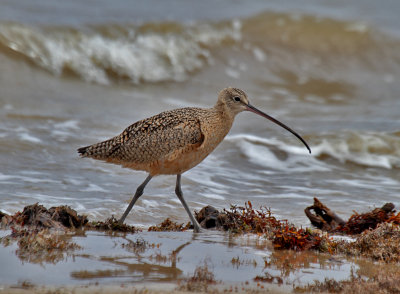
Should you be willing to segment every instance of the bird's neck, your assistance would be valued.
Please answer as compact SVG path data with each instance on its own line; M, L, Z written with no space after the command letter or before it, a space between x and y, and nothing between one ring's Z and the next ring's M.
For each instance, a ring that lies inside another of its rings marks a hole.
M217 127L219 131L216 134L215 132L215 136L214 140L219 142L217 143L218 145L228 133L231 128L232 127L235 116L232 112L231 113L226 105L226 104L216 102L218 103L212 108L213 118L213 128Z
M234 119L236 114L231 111L225 103L219 100L218 100L214 107L214 109L223 121L230 122L230 125L232 125Z

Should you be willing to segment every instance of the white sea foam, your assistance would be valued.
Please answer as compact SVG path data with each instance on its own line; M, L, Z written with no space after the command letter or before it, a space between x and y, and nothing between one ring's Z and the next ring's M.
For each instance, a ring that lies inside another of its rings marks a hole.
M149 200L143 199L142 201L142 205L147 208L151 207L152 208L160 206L158 201L153 200Z
M310 157L304 147L291 146L284 142L274 139L267 139L255 136L256 135L249 135L239 134L241 135L228 136L226 140L237 145L240 150L252 163L268 167L268 169L283 171L289 169L293 172L318 171L328 171L332 168L322 162L318 162L314 157ZM270 147L274 147L286 152L285 158L281 158L276 155Z
M3 107L4 110L13 110L14 109L13 105L9 104L5 104Z
M51 131L51 135L56 138L60 141L64 141L69 137L70 137L74 135L73 131L79 129L78 122L79 121L73 120L68 120L66 121L54 124L52 129Z
M350 162L362 165L391 169L400 167L400 140L399 136L395 134L375 133L363 133L343 132L338 135L323 135L316 138L320 143L311 145L312 151L312 161L302 146L294 146L278 140L261 138L253 135L241 135L229 136L227 140L236 144L240 149L253 163L268 166L273 169L286 169L290 167L291 171L296 171L296 167L303 170L318 170L325 171L331 169L332 167L316 159L320 158L325 155L332 157L343 163ZM287 153L287 158L281 160L268 146L273 146ZM307 160L303 159L307 156Z
M77 120L66 120L66 121L58 123L55 123L54 126L57 129L69 130L70 129L79 129L78 122Z
M332 157L343 163L347 162L351 162L362 165L374 167L379 167L388 169L400 167L400 140L399 136L395 134L375 133L368 132L363 133L345 132L338 136L334 136L330 135L324 136L319 144L313 146L313 154L316 156L320 156L327 155Z
M87 188L86 188L81 191L88 192L108 192L107 190L95 184L90 183Z
M219 191L217 194L215 190L213 193L202 193L201 196L211 199L218 200L225 200L226 198L221 195Z
M18 134L20 139L27 142L34 143L38 143L43 142L40 139L26 132L22 133L20 133Z
M77 186L84 184L82 183L86 183L86 182L80 179L70 178L68 178L64 180L66 183Z
M54 180L47 178L43 178L43 176L39 177L41 178L24 176L16 175L9 175L1 174L0 172L0 182L2 182L2 184L14 184L15 181L21 181L31 183L59 183L59 181Z
M263 62L266 61L267 57L264 51L261 49L257 47L254 47L252 51L253 54L257 61Z

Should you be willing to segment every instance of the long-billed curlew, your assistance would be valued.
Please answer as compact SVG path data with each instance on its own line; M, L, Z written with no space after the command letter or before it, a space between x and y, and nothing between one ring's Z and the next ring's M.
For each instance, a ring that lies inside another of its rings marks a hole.
M200 231L200 226L194 217L183 197L181 189L181 174L197 165L212 152L228 133L237 114L245 110L253 112L266 118L286 129L300 139L311 154L311 150L303 138L290 128L272 117L260 111L250 104L246 94L242 90L235 88L226 88L219 93L217 102L213 108L206 109L190 107L166 111L152 117L136 122L125 129L121 134L102 142L77 149L82 157L88 157L113 163L137 170L147 171L149 175L137 189L133 198L118 223L123 223L135 203L142 194L147 183L156 175L177 175L175 192L189 216L196 232Z

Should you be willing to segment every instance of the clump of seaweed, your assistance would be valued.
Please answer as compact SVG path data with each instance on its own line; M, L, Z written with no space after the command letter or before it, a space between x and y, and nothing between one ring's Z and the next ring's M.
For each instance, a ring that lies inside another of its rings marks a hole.
M261 206L259 210L253 209L252 204L249 200L244 206L240 206L232 205L229 210L223 209L222 213L210 206L205 207L196 214L196 217L202 227L207 228L213 228L222 229L229 232L239 234L247 233L266 234L270 234L275 228L280 226L280 221L273 217L269 208Z
M44 228L46 229L16 227L12 227L12 232L11 234L0 239L0 243L7 246L15 242L18 244L18 249L16 250L16 254L20 259L22 261L42 264L43 262L50 263L55 263L61 260L64 260L70 251L81 249L81 246L71 241L71 235L58 232L51 229Z
M121 247L126 249L131 252L135 253L137 255L143 253L150 247L155 247L155 244L152 244L152 246L147 241L142 238L139 238L135 240L137 241L128 240L128 242L126 243L121 244Z
M354 256L358 256L369 257L375 260L386 262L400 262L400 226L392 223L381 223L376 229L364 231L354 242L338 242L336 246L336 252Z
M303 250L314 249L322 251L329 251L329 241L327 236L319 234L310 229L297 228L286 221L277 220L272 214L269 208L263 206L258 210L253 208L252 204L249 200L244 207L238 206L231 206L229 211L224 209L223 212L216 215L216 209L212 209L208 208L207 210L212 212L213 218L217 220L216 227L222 228L233 233L243 234L244 233L255 233L261 235L265 235L274 245L275 249L282 249ZM207 218L203 211L200 211L197 216L201 215L200 221L204 222Z
M400 271L389 272L385 270L380 270L379 272L371 277L367 278L352 273L351 277L348 280L338 281L326 278L323 282L317 281L302 287L298 286L294 288L294 293L338 293L349 294L360 293L373 294L400 293Z
M368 212L360 214L356 212L345 222L331 210L316 198L314 198L314 204L305 210L306 214L309 218L313 225L329 232L350 235L357 235L355 242L337 241L330 240L325 244L330 252L342 253L347 255L368 257L378 261L389 262L400 262L400 213L396 211L393 203L385 203L382 207L374 209ZM314 210L314 214L310 211Z
M88 223L85 227L88 230L110 231L115 232L124 232L135 233L140 231L139 229L133 226L128 225L119 223L117 219L113 216L104 221L93 221Z
M182 291L201 292L207 292L210 285L214 285L218 282L215 279L214 273L209 269L208 262L205 260L203 265L201 265L197 266L192 276L182 281L185 282L179 286L178 290Z
M244 207L238 206L231 206L230 211L224 209L223 213L227 216L224 217L223 228L234 233L249 233L266 234L270 235L276 228L280 227L281 223L273 216L269 208L265 207L262 207L258 210L253 209L252 203L249 200Z
M343 293L344 285L345 287L345 282L343 281L337 281L334 279L324 278L326 279L322 282L315 280L313 284L309 284L305 286L298 286L294 288L294 292L297 293ZM354 282L355 280L356 279L352 278L351 282Z
M344 225L337 228L336 231L341 232L348 234L359 234L366 230L375 229L379 224L384 223L389 223L400 224L400 213L395 213L394 207L394 203L387 203L381 208L376 208L369 212L361 214L355 212Z
M287 249L298 250L298 251L314 249L321 251L326 251L327 246L330 240L325 236L308 229L296 228L295 226L287 224L281 224L281 227L276 229L274 232L274 235L272 239L275 249Z
M82 248L71 240L70 230L84 226L87 222L86 216L79 216L76 211L67 206L60 206L47 209L43 206L37 203L32 205L26 206L22 212L18 212L13 215L2 214L1 219L2 227L11 229L11 234L0 239L0 243L7 246L17 241L18 247L16 251L17 256L23 261L42 264L43 262L54 263L64 259L68 252Z
M46 209L43 205L35 204L24 207L23 212L18 212L11 216L3 214L1 218L3 227L9 227L15 225L36 227L37 228L52 228L57 229L74 228L78 228L84 226L88 221L86 216L78 215L76 211L72 209L68 206L64 206L52 207L50 209Z
M266 272L265 271L264 276L259 276L261 275L256 276L253 280L256 282L261 282L273 284L277 284L279 285L283 284L283 279L278 275L271 275L270 273Z
M161 231L185 231L193 227L189 221L186 225L182 224L179 224L170 220L171 219L167 218L161 223L155 226L150 226L148 229L148 231L160 232Z
M257 267L257 263L255 259L251 259L243 260L238 256L235 258L234 256L231 260L231 264L237 268L238 268L243 265L249 266L250 265L254 265L252 266Z
M341 218L333 211L323 204L319 199L315 197L313 205L306 208L305 213L313 225L321 230L333 233L342 233L352 235L357 235L368 229L374 229L381 223L387 223L400 224L400 213L396 213L395 207L393 203L386 203L380 208L376 208L368 212L360 214L356 212L346 221Z

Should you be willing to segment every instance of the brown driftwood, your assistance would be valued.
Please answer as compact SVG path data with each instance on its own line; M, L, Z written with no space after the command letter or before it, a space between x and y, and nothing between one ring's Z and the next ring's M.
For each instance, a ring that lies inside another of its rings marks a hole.
M335 230L339 226L345 224L345 221L338 216L315 197L314 200L314 205L310 206L305 209L305 213L310 220L313 225L318 228L322 230L330 232ZM311 211L314 210L314 213Z
M305 213L313 225L322 230L330 232L341 232L349 234L358 234L368 229L375 229L379 223L390 221L391 219L396 220L400 214L399 213L396 217L393 203L387 203L380 208L377 208L369 212L361 214L356 213L351 216L347 222L344 221L331 210L316 198L314 198L314 204L305 209Z

